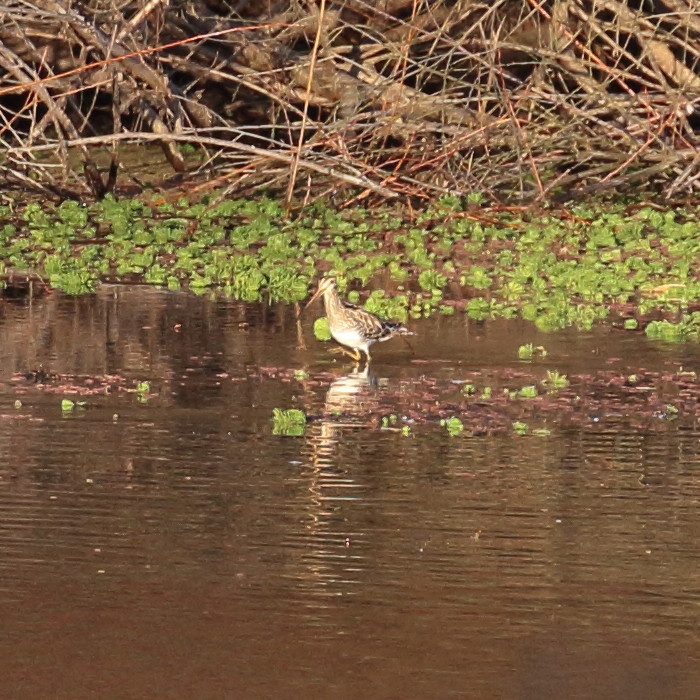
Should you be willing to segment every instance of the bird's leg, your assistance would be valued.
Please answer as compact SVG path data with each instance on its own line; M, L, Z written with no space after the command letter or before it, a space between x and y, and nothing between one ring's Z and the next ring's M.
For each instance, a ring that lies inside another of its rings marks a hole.
M361 353L356 349L351 350L341 345L339 345L329 349L330 352L335 353L341 353L346 355L352 358L355 362L359 362L361 359Z

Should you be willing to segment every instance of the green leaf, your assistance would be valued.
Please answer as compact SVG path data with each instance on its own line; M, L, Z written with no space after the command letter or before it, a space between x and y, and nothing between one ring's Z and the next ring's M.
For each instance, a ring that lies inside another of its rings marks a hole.
M446 419L442 419L439 424L444 427L450 437L454 437L462 433L464 429L464 426L462 422L459 418L453 416Z
M332 337L328 320L326 317L321 317L316 319L313 325L313 331L316 338L321 341L330 341Z
M305 431L307 418L304 412L298 409L287 409L273 408L273 434L287 436L302 436Z

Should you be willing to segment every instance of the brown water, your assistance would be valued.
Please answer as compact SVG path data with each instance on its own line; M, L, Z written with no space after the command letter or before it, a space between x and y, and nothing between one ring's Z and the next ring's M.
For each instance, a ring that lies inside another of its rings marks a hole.
M507 431L449 438L433 419L415 423L411 437L379 428L378 415L427 412L436 395L468 376L498 377L555 367L561 372L665 372L696 365L697 348L656 345L637 335L612 332L536 334L528 323L510 322L477 326L457 317L415 321L414 353L397 339L376 349L371 377L359 376L312 337L309 318L297 325L292 308L247 305L143 289L106 288L93 298L60 297L0 305L0 587L2 698L165 698L169 699L258 698L695 699L700 697L700 437L694 414L669 421L637 418L620 400L609 416L601 403L577 423L549 421L551 436L519 436ZM12 375L40 366L55 374L116 375L111 394L89 396L87 409L61 414L64 376L39 385ZM312 416L303 438L272 435L271 409L295 406ZM517 360L517 347L526 342L545 345L550 353L538 369ZM123 389L150 380L153 394L145 403ZM305 369L309 379L294 380L294 369Z

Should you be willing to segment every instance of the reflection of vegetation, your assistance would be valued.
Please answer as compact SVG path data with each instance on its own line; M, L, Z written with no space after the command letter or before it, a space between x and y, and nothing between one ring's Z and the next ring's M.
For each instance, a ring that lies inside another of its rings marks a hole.
M273 408L273 434L277 435L294 436L300 436L304 434L307 420L305 413L298 409L285 409Z

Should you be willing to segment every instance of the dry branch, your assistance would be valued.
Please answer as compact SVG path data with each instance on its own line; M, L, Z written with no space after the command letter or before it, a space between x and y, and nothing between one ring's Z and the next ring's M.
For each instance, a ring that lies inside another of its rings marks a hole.
M99 197L114 184L92 165L94 152L111 151L115 165L124 143L159 143L171 168L181 172L188 167L180 145L188 142L205 155L199 172L241 190L264 186L291 192L351 188L380 196L432 197L437 193L467 194L477 189L495 198L514 197L530 200L605 187L621 190L653 186L672 193L697 190L700 83L700 3L696 0L657 0L643 4L621 0L498 0L486 3L463 0L297 0L287 3L237 2L235 12L218 0L197 0L186 4L163 0L71 2L67 0L7 0L0 10L0 177L5 183L63 193L80 185ZM296 167L308 175L297 187Z

